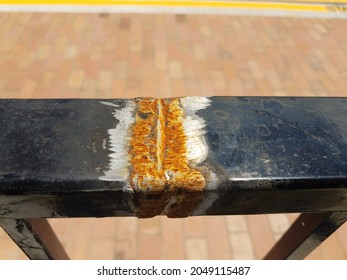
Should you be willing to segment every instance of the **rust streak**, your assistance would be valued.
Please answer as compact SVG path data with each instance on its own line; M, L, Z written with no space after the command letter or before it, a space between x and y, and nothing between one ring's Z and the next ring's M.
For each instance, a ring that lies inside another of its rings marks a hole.
M205 180L201 172L189 166L189 162L187 158L187 149L186 145L187 139L183 126L184 114L183 110L180 106L180 102L179 98L167 100L146 98L136 100L137 109L136 111L135 122L132 128L132 133L130 155L132 167L131 177L131 185L135 192L135 204L138 210L137 217L151 217L162 213L165 207L174 196L175 203L168 210L167 215L172 217L177 216L187 216L193 209L194 205L200 201L202 191L205 186Z

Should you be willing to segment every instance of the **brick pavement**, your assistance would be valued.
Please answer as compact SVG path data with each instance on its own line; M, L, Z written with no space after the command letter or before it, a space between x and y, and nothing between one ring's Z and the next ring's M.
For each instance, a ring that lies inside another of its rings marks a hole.
M159 15L61 14L1 13L0 18L0 98L108 98L146 96L164 97L194 95L347 96L347 35L347 21L341 20L227 16ZM177 220L159 217L148 220L138 220L134 218L64 219L50 220L72 259L248 259L261 258L274 241L284 232L296 215L251 215L253 216L197 217ZM347 259L347 224L308 257L312 259ZM0 230L0 259L21 259L25 257Z

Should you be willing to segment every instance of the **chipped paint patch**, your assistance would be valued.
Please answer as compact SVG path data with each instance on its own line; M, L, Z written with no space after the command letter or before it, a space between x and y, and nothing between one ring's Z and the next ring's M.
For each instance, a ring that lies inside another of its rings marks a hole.
M201 97L187 97L168 99L139 98L123 109L116 109L114 115L119 121L117 127L109 131L111 141L112 157L110 169L104 177L109 179L116 178L127 179L134 192L134 205L137 217L152 217L160 214L164 214L170 217L181 217L188 216L202 200L202 192L206 185L205 175L199 169L198 164L205 160L208 152L207 146L204 136L205 121L195 113L209 106L211 100ZM104 102L105 105L112 106L109 102Z

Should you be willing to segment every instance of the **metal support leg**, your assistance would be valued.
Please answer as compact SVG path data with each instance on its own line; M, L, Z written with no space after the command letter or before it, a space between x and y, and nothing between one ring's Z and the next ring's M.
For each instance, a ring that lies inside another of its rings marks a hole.
M40 260L57 259L69 259L63 247L57 238L54 232L46 219L0 219L0 225L7 233L11 238L21 249L30 259Z
M347 212L332 212L330 213L309 213L301 214L265 257L266 260L285 259L302 259L304 258L342 225L347 219Z

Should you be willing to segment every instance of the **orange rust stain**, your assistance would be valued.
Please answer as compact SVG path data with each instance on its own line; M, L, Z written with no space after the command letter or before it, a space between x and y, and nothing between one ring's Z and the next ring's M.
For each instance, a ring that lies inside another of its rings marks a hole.
M131 177L131 184L134 190L140 193L137 202L141 212L139 216L153 216L161 213L171 196L176 195L179 201L184 201L184 196L176 194L180 189L190 193L202 191L205 185L205 180L203 175L197 170L189 166L186 144L187 138L183 127L184 113L178 98L168 100L148 98L136 100L137 108L135 118L135 122L132 129L131 147L130 151L132 168Z
M132 168L131 183L134 189L139 190L146 190L149 188L153 191L162 190L165 184L164 183L162 171L158 168L157 151L157 124L156 126L158 112L157 101L153 99L142 99L137 102L137 112L135 118L135 123L132 130L131 147L130 151Z
M183 188L189 191L201 191L205 185L205 181L203 176L200 172L189 167L189 163L187 157L187 150L186 145L187 137L184 130L183 123L184 113L180 105L179 99L174 99L163 106L166 119L165 135L166 137L166 152L163 163L164 171L168 178L168 183L170 187L177 188Z

